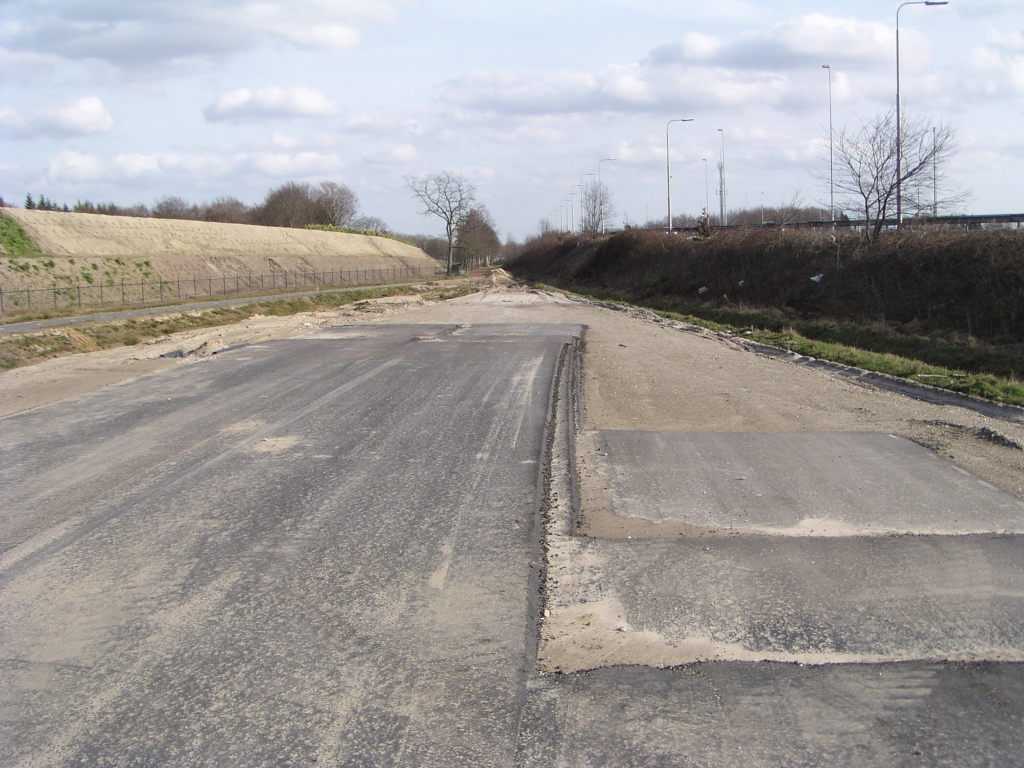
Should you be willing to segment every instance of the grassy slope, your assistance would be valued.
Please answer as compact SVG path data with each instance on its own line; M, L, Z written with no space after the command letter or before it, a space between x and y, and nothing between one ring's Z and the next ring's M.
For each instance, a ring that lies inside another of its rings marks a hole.
M9 257L21 257L42 256L41 252L17 221L7 216L0 214L0 244L4 247L1 255Z

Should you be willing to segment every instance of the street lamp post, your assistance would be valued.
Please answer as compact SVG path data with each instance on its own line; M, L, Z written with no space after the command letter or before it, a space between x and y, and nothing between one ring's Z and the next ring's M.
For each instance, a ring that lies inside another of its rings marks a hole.
M722 144L721 157L721 162L719 163L720 179L720 224L723 226L728 226L727 213L725 171L725 152L724 129L719 128L718 131L721 135Z
M667 228L670 233L673 229L672 218L671 193L670 145L669 142L669 126L675 122L693 122L692 118L688 119L677 119L669 120L666 125L666 161L667 183L667 209L668 215Z
M705 191L706 195L705 216L709 218L709 186L708 167L706 158L701 158L704 164L705 176Z
M902 116L902 110L900 86L899 20L899 13L902 8L910 5L943 6L948 4L948 0L915 0L911 2L905 2L899 5L896 12L896 141L897 145L896 150L897 161L896 178L896 190L897 224L901 227L903 222L902 207L902 130L901 126Z
M580 233L583 234L585 223L584 224L585 214L585 186L583 180L585 177L590 176L597 175L596 171L595 172L585 173L581 175L580 189L581 203Z
M832 98L832 75L830 65L826 64L821 66L828 71L829 95L829 121L830 143L830 218L834 228L835 222L834 189L834 140L833 121Z
M601 180L601 163L608 161L614 161L618 159L613 157L614 158L606 158L599 161L597 174L599 181L598 189L600 210L600 223L601 235L605 234L604 200L604 192Z
M572 195L579 195L581 203L581 209L579 230L579 234L583 234L583 184L577 185L572 185L571 190L573 190L578 187L580 191L578 193L570 191Z

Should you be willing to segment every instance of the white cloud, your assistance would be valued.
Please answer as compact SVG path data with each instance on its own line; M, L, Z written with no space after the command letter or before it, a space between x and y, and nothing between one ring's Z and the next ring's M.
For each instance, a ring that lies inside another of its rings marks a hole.
M197 182L202 182L210 179L249 176L266 177L270 179L320 177L326 173L338 172L345 168L345 162L336 154L307 151L288 152L258 151L221 154L205 153L184 154L174 153L122 153L104 158L95 154L64 150L48 158L46 177L51 184L101 182L135 184L156 178L169 177Z
M28 51L14 51L0 45L0 82L11 81L30 82L37 79L42 75L48 76L55 70L59 63L59 57L35 53Z
M1024 54L1010 53L983 47L973 49L966 59L961 75L961 93L966 93L987 99L1024 96Z
M257 153L240 158L243 164L264 175L279 178L300 178L338 171L344 168L345 164L338 155L331 153L321 153L310 151L304 151L293 153Z
M68 106L32 111L21 111L8 107L0 108L0 135L12 139L29 139L41 136L62 137L79 136L107 132L114 126L114 120L98 97L82 97Z
M212 104L203 111L208 121L243 121L282 118L319 118L330 117L338 112L337 105L332 102L320 91L299 86L286 89L275 87L253 90L242 88L223 94Z
M847 68L863 78L876 71L887 78L894 51L894 30L885 24L816 14L805 15L725 40L703 33L689 32L680 41L654 49L645 59L634 63L613 64L593 72L565 71L548 74L529 74L503 70L474 72L445 84L441 97L448 106L481 113L525 116L595 112L629 112L693 110L720 107L735 109L750 104L761 104L798 112L816 101L821 64L832 64L837 86L846 87L840 69ZM909 29L903 36L903 61L908 77L931 56L926 40Z
M1024 51L1024 32L1019 31L1015 32L1005 32L995 29L990 31L988 37L988 41L992 46L1006 50L1015 51Z
M404 143L391 148L390 153L393 160L400 162L406 162L414 160L418 155L416 147L408 143Z
M895 38L893 28L883 23L862 21L850 18L839 18L816 13L781 22L769 28L748 32L729 42L723 42L716 37L690 32L682 40L654 49L648 61L656 67L695 62L746 69L775 70L806 67L826 63L847 66L888 66L893 56ZM901 36L906 47L916 49L923 45L923 40L908 29Z
M104 169L103 164L97 156L92 154L85 154L65 149L49 159L46 175L51 182L77 182L98 180L104 175Z
M210 61L255 48L269 41L283 41L306 50L346 50L359 43L363 30L370 26L395 21L401 12L418 0L220 0L211 3L194 0L147 0L143 2L124 2L120 0L50 0L44 4L34 0L10 0L4 3L6 20L0 30L0 44L15 53L55 56L73 60L98 60L122 68L160 68L178 65L184 60Z

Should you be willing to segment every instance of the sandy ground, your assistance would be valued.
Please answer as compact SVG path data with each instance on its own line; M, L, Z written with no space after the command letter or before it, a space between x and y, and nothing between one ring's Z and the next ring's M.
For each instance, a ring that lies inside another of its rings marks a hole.
M125 281L219 278L287 271L373 270L408 267L432 269L438 264L418 248L389 238L298 229L29 210L3 208L3 214L16 219L53 264L39 264L37 260L13 259L21 265L31 261L33 268L22 269L9 258L0 259L0 284L5 290L51 287L56 280L61 288L79 281L85 286L84 274L110 285Z
M587 545L588 539L674 537L681 534L672 525L616 517L600 502L601 478L595 475L594 446L587 442L587 430L664 430L752 432L879 432L907 437L935 451L994 484L1024 499L1024 425L997 420L961 407L933 405L851 381L835 374L760 355L710 334L700 334L651 321L646 313L615 311L520 287L495 285L479 293L434 305L415 298L378 300L336 312L281 318L253 318L237 325L180 334L156 343L62 358L0 374L0 414L8 414L179 365L201 365L208 354L228 345L308 334L326 326L365 323L457 323L566 322L586 325L583 365L584 424L576 449L582 500L579 530L573 530L564 500L572 497L567 487L557 494L564 504L552 513L547 537L548 577L539 661L541 671L583 669L612 664L671 665L706 657L710 650L698 648L668 649L663 641L625 626L615 595L601 591L603 562ZM159 356L177 348L194 354L174 360Z

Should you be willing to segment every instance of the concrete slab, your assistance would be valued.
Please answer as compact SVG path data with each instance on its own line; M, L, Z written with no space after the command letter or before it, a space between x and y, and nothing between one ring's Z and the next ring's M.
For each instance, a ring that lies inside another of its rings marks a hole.
M547 605L551 616L545 625L539 663L544 671L570 672L624 664L668 667L702 661L781 661L811 664L864 663L919 660L1024 661L1024 537L991 534L965 537L929 536L817 538L813 537L717 536L633 541L586 539L554 543Z
M710 766L748 768L759 766L849 766L878 768L892 766L1019 766L1024 752L1024 706L1024 666L1008 664L900 664L815 667L784 664L714 663L669 670L632 667L599 670L582 675L554 675L532 681L527 710L522 718L518 765L529 767L650 766Z
M916 444L890 435L871 433L728 433L597 431L582 435L584 513L590 519L607 514L666 525L683 534L716 531L788 535L845 536L897 533L964 534L996 532L1024 533L1024 502ZM633 530L630 535L644 535L643 531Z

